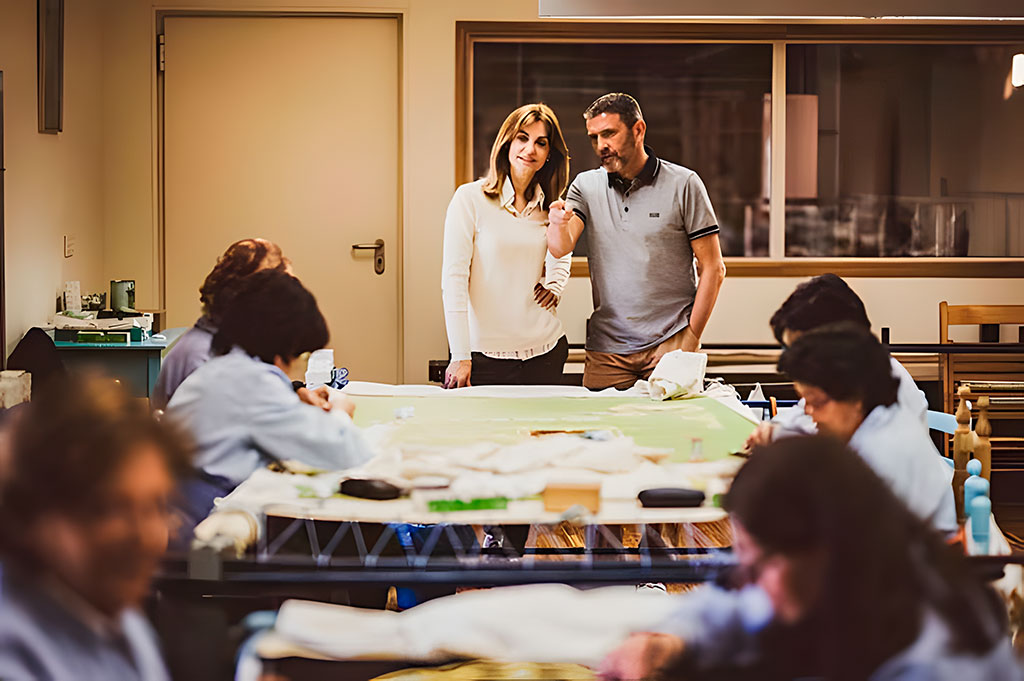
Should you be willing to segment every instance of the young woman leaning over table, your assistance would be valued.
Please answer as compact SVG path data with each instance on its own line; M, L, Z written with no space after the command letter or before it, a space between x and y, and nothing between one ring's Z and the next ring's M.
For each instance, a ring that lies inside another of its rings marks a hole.
M150 399L153 409L165 409L178 386L197 368L210 359L212 339L239 288L247 277L259 271L272 269L291 273L291 262L283 256L281 248L276 243L260 238L237 240L218 259L213 269L207 276L199 290L202 307L202 315L195 323L172 347L162 362L160 373Z
M249 276L224 317L211 347L215 356L183 381L168 405L167 416L191 432L197 444L196 476L183 486L184 537L211 511L214 499L227 494L259 468L276 461L294 459L317 468L336 470L361 465L373 455L351 418L352 404L343 398L315 404L303 400L293 389L290 375L302 355L325 347L329 339L328 328L313 295L295 278L285 272L269 270Z
M794 381L794 387L804 402L804 409L819 431L845 441L891 488L910 510L941 532L954 533L958 529L952 485L952 470L942 459L921 423L916 405L909 407L897 400L900 382L894 373L889 355L874 335L862 327L845 323L825 326L802 334L780 356L778 370Z
M443 380L446 388L501 384L559 384L569 345L554 311L569 276L571 254L556 259L547 252L546 230L548 207L563 194L568 182L569 156L555 113L545 104L529 104L516 109L505 119L492 146L488 176L458 188L449 205L444 226L442 289L447 332L452 358Z
M1018 681L1023 676L1010 647L1005 610L992 590L970 571L967 561L907 508L857 455L833 437L814 436L782 439L755 453L737 476L726 500L734 524L737 567L723 586L708 586L679 597L677 612L650 632L637 633L605 658L601 671L606 679L663 678L757 680L823 679L829 681Z

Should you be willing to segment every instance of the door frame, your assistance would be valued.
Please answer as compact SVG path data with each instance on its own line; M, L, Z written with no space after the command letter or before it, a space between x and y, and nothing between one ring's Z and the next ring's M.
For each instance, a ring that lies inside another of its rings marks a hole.
M7 353L6 330L6 308L5 229L4 158L4 72L0 69L0 370L6 369Z
M405 50L405 10L373 11L273 10L257 11L238 11L226 9L194 10L164 9L154 8L154 28L152 48L152 71L155 75L152 93L153 128L154 228L154 268L160 309L166 306L165 192L164 161L165 157L164 72L161 67L162 41L167 18L354 18L392 18L396 20L398 35L397 75L398 91L396 95L398 103L398 152L395 161L395 181L397 189L397 242L394 249L397 271L397 306L397 351L394 360L398 385L405 382L404 230L405 232L404 143L408 122L406 114Z

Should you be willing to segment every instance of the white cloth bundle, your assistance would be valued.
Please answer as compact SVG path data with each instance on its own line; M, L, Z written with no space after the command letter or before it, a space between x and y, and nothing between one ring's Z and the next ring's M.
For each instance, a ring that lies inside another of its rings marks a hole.
M707 355L703 353L675 350L664 355L655 368L649 380L649 392L652 400L664 400L701 395L704 387L704 381L707 364Z
M437 661L458 657L496 660L583 664L594 667L633 631L650 630L665 619L679 606L675 598L637 593L634 586L612 587L580 591L564 585L542 584L467 592L434 600L398 614L390 612L291 600L282 605L273 633L256 645L268 657L281 655L283 651L307 651L329 657L344 659L357 658L388 659L397 657L414 661Z

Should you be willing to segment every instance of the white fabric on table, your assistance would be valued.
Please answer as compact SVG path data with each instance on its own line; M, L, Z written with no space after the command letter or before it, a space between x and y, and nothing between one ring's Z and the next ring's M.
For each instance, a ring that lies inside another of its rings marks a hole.
M675 598L638 593L634 586L602 588L582 591L564 585L544 584L475 591L430 601L401 613L291 600L282 605L271 639L256 646L259 651L272 650L276 655L289 646L340 659L356 658L395 659L430 662L458 657L543 663L573 663L596 667L604 656L634 631L649 630L669 617L679 604Z

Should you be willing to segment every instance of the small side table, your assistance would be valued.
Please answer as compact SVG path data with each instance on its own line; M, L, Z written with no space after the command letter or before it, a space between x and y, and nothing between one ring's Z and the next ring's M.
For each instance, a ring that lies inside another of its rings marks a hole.
M69 371L86 370L99 370L119 380L128 386L134 396L149 398L159 375L161 361L166 352L187 328L181 327L167 330L161 334L164 338L151 339L126 345L101 344L66 342L54 342L60 357Z

